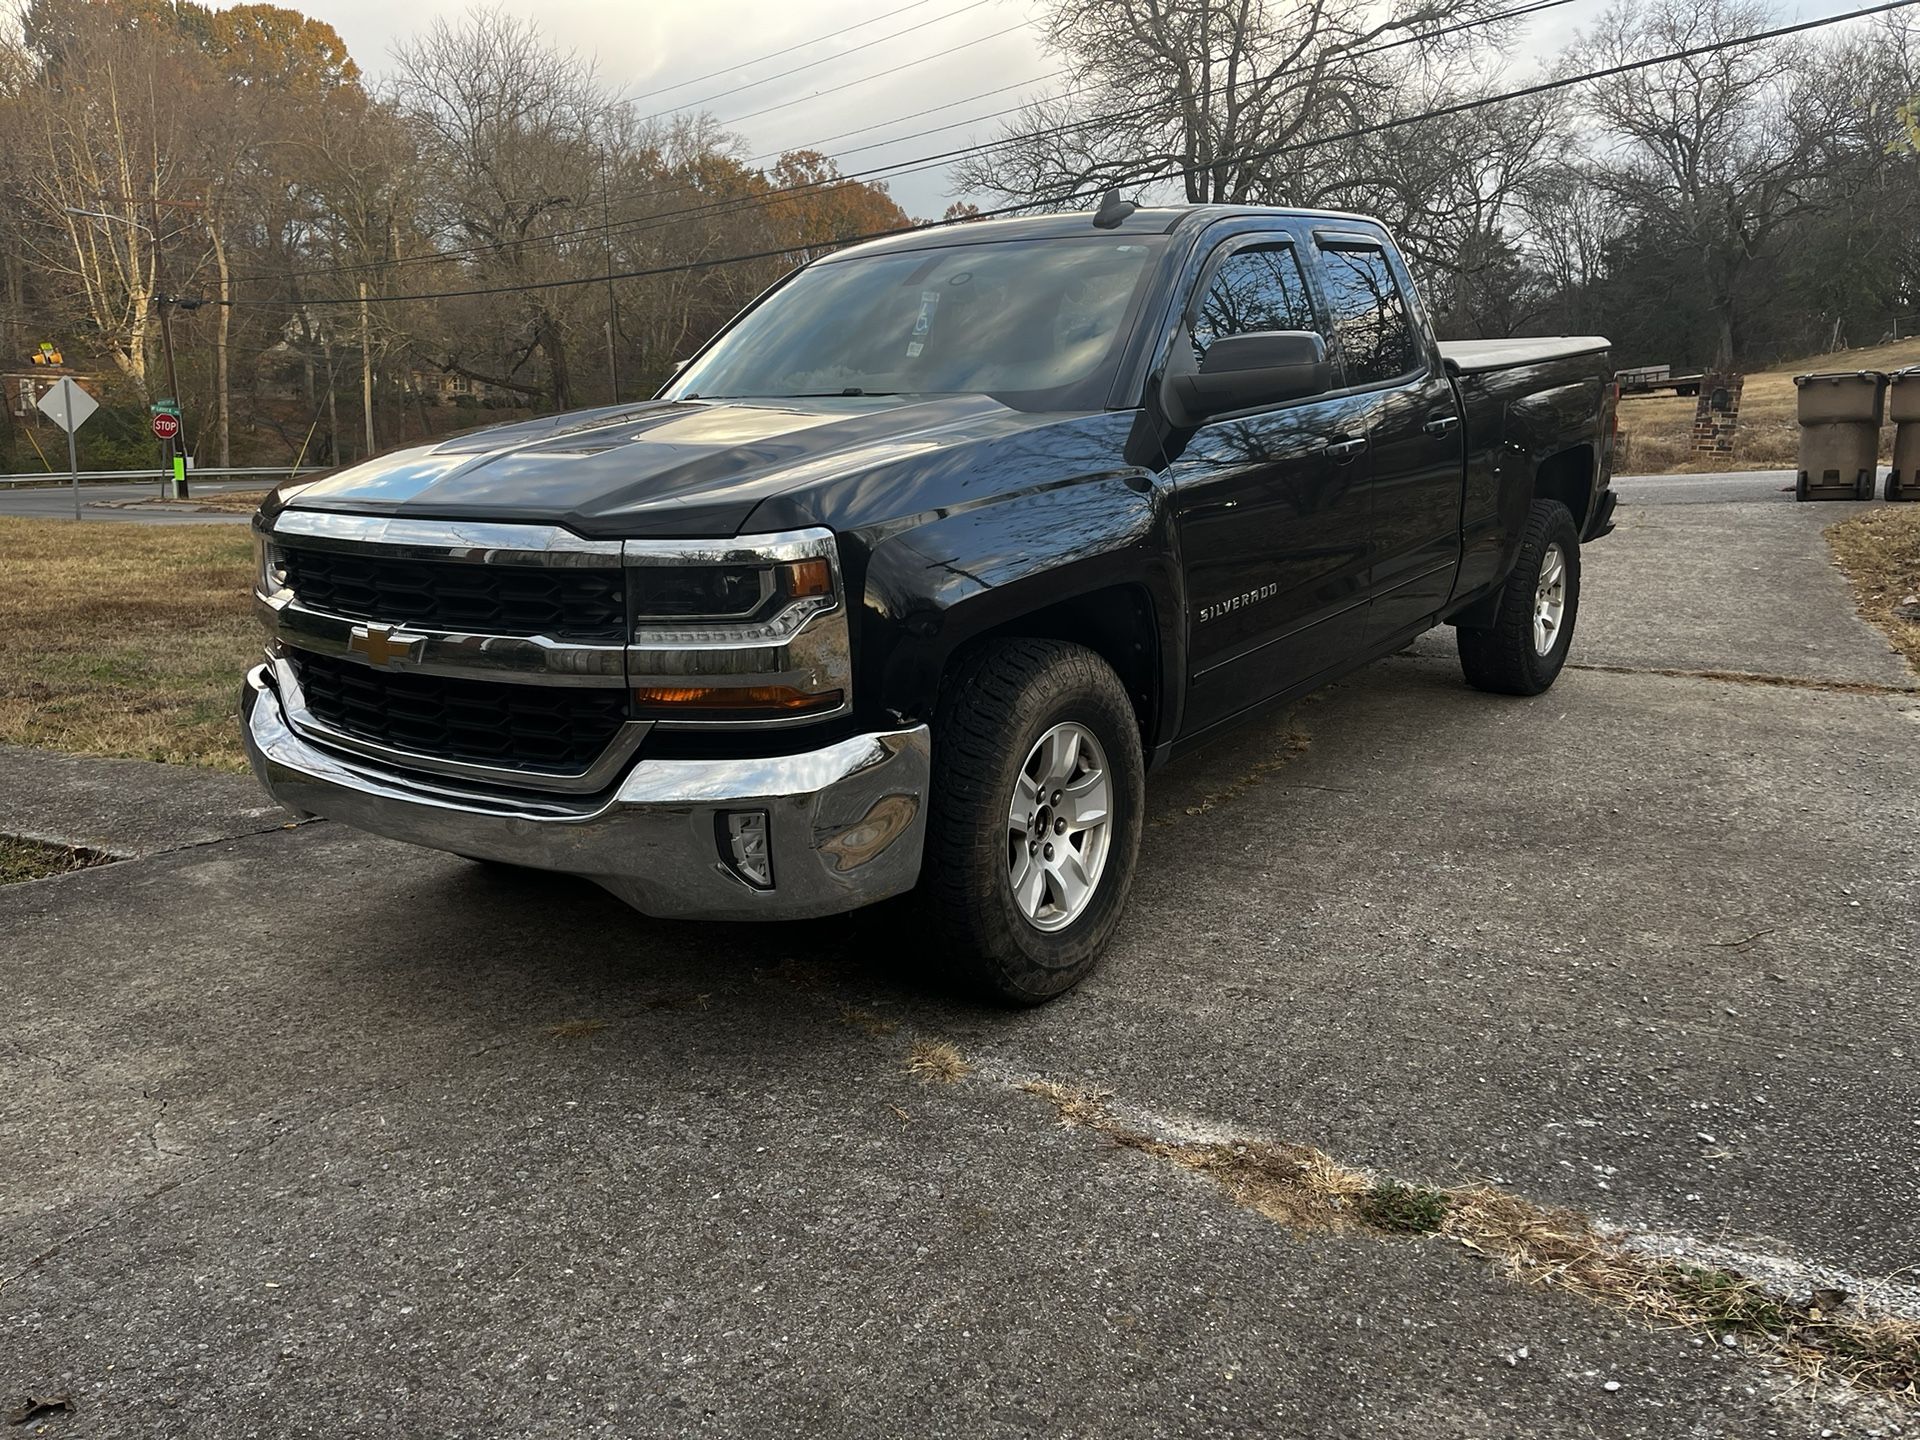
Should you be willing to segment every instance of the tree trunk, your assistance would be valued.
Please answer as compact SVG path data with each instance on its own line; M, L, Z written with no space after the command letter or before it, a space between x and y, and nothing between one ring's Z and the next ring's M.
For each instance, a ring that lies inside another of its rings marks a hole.
M548 360L551 374L552 389L556 411L565 411L572 408L572 393L565 343L554 317L543 309L540 313L540 345Z
M325 406L327 419L328 453L331 462L336 466L344 463L344 457L341 452L339 442L336 388L336 373L332 350L330 333L323 332L323 355L326 371L326 387Z

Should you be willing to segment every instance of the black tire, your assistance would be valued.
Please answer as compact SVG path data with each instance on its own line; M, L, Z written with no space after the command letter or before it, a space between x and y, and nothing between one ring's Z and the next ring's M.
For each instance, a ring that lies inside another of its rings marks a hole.
M1810 486L1807 472L1801 470L1797 476L1795 487L1795 499L1799 502L1807 502L1810 497L1809 492Z
M1577 619L1580 590L1579 534L1569 510L1557 500L1533 501L1516 564L1498 594L1493 624L1483 628L1460 626L1455 632L1462 669L1469 684L1486 692L1527 696L1541 694L1554 683L1567 658ZM1535 599L1544 560L1556 546L1564 560L1565 590L1562 618L1545 654L1536 647L1534 635Z
M1889 502L1896 502L1904 499L1903 488L1898 470L1890 470L1886 478L1884 490L1884 498Z
M1137 719L1122 683L1103 659L1084 647L1052 640L1012 639L988 643L964 658L945 679L936 718L927 839L919 898L930 939L944 952L950 973L965 989L1005 1003L1034 1005L1065 992L1095 967L1121 917L1133 876L1144 812L1144 765ZM1027 918L1014 895L1009 814L1017 782L1043 736L1066 723L1084 727L1104 753L1108 789L1106 855L1083 909L1060 929L1046 930Z
M1871 470L1862 470L1857 474L1855 488L1855 499L1859 501L1871 501L1874 497L1875 472Z

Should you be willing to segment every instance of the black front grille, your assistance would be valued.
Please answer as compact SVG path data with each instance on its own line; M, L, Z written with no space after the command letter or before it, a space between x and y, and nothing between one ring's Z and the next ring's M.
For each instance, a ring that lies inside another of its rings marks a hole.
M626 635L626 607L622 573L617 569L529 566L386 558L367 554L289 547L282 552L288 585L305 608L354 619L448 631L524 636L538 635L580 643L622 643Z
M429 756L512 768L540 774L576 774L586 769L606 748L627 716L625 690L480 682L413 673L379 671L352 661L298 651L289 652L309 710L318 721L349 735Z

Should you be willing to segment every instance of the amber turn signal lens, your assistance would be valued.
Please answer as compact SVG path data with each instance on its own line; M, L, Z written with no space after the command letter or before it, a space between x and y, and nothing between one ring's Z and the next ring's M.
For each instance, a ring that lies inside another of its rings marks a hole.
M811 693L784 686L732 687L675 687L651 686L634 688L633 699L639 710L668 710L676 713L745 712L795 713L804 711L837 709L844 699L841 690Z
M803 598L832 594L832 575L829 561L821 556L787 564L784 569L789 598Z

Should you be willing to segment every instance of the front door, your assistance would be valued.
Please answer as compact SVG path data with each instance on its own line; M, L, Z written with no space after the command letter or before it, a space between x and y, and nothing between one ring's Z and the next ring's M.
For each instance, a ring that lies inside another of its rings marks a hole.
M1181 547L1187 578L1190 681L1183 730L1191 734L1336 665L1363 645L1370 556L1365 417L1372 397L1343 395L1276 406L1202 424L1170 464ZM1258 330L1324 330L1295 245L1269 234L1223 242L1204 270L1175 343L1191 343L1197 360L1218 337Z

